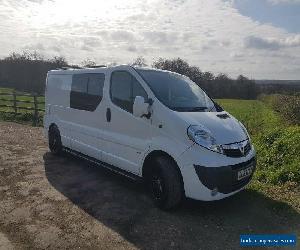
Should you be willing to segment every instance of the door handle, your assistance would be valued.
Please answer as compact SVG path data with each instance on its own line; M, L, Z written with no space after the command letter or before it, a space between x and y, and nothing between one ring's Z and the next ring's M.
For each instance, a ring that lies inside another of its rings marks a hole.
M111 120L111 112L110 108L107 108L106 114L106 118L107 122L110 122Z

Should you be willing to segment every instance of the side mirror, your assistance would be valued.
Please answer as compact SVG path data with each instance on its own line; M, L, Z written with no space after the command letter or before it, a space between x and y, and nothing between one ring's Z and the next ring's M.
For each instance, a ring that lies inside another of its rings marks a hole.
M141 117L145 116L148 120L150 118L149 105L148 103L145 103L145 99L144 98L140 96L136 96L134 101L133 108L133 115L137 117Z

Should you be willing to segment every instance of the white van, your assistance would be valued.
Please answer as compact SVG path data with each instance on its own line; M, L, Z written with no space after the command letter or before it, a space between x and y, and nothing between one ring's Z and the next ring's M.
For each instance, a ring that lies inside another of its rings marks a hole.
M126 65L121 66L83 69L52 70L48 73L46 87L46 110L44 120L45 133L48 137L50 151L57 154L63 151L67 151L134 179L143 179L149 186L153 199L158 207L165 209L169 209L179 204L184 197L205 201L218 200L232 195L242 190L251 179L256 166L255 151L245 127L236 119L208 97L202 89L188 78L176 73L154 69L133 67Z

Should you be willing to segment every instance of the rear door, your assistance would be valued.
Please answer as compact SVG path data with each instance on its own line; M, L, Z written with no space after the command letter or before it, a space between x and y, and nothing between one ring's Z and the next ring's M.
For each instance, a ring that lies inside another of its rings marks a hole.
M112 72L109 87L109 98L108 98L106 114L107 114L108 130L107 139L105 147L106 151L104 157L106 162L107 162L135 174L139 174L139 162L140 162L144 152L148 149L152 136L151 122L150 119L137 117L133 116L133 103L136 96L141 96L148 100L148 95L145 89L139 81L138 81L134 72L123 70L117 70Z

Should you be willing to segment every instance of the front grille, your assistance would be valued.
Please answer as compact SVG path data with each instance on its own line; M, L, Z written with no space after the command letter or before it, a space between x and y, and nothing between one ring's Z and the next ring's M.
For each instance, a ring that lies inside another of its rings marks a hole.
M248 142L244 148L244 152L246 156L247 155L251 149L251 145L249 141Z
M241 157L245 156L249 153L251 149L251 145L249 141L250 140L247 140L247 144L243 146L244 145L240 145L244 142L227 145L224 145L223 150L224 150L224 154L229 157Z
M224 152L226 156L231 157L241 157L243 156L240 150L238 149L224 149Z

